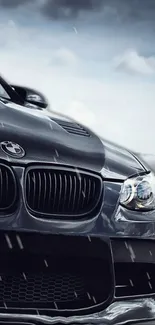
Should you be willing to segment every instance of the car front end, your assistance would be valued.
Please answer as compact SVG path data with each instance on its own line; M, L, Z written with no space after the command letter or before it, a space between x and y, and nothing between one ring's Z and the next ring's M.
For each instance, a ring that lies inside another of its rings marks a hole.
M55 117L32 109L12 104L0 104L1 119L0 130L0 284L0 324L71 324L124 324L129 323L148 324L155 320L155 204L155 184L153 170L146 165L141 157L135 155L120 147L102 140L91 131L73 122Z
M24 324L81 323L116 324L154 319L155 295L155 243L154 239L155 213L153 209L129 209L119 201L129 192L124 191L125 180L105 178L101 174L65 166L45 164L30 164L26 166L12 165L2 162L0 168L1 200L0 239L0 253L1 257L0 272L0 320L8 322L20 322ZM51 206L51 193L54 193L53 202ZM144 175L136 177L148 178L148 174ZM53 208L53 217L49 214Z

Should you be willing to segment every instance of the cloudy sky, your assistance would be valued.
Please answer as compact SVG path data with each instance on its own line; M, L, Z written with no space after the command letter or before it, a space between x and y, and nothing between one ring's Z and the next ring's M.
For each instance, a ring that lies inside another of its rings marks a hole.
M33 0L0 0L0 72L10 82L34 87L43 92L48 98L51 108L59 112L72 116L104 137L136 150L148 153L155 152L154 140L155 136L155 12L155 0L149 0Z

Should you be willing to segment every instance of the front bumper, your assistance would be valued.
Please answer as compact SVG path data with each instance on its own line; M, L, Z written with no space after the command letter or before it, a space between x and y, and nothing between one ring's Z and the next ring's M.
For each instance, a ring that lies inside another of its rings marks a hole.
M148 298L146 299L140 299L128 301L115 302L103 311L102 312L84 316L60 317L51 317L36 315L25 314L21 315L15 314L0 314L0 324L5 324L15 325L19 324L28 325L51 324L94 324L109 325L113 325L128 324L128 323L140 325L155 325L155 298Z

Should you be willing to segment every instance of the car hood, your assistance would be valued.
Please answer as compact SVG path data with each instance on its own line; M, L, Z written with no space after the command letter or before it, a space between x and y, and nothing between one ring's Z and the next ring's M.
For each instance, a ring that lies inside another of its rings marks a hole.
M16 143L23 147L26 153L24 157L21 159L9 156L0 147L0 158L9 161L13 164L44 163L53 163L71 166L78 168L88 169L97 172L101 172L106 178L123 179L144 171L144 167L137 159L137 158L125 149L102 139L87 128L80 125L76 122L63 116L47 111L40 111L36 109L21 106L10 102L8 103L0 103L0 142L7 141L11 141Z

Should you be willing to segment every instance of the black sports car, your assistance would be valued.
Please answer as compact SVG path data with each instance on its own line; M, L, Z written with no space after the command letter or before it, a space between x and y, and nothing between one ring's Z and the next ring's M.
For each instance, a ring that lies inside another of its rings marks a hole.
M155 324L155 190L154 161L151 156L137 155L121 147L101 139L87 128L73 121L50 112L47 108L48 103L43 95L31 89L8 84L0 77L0 324L54 324L58 323L67 324L103 324L144 323Z

